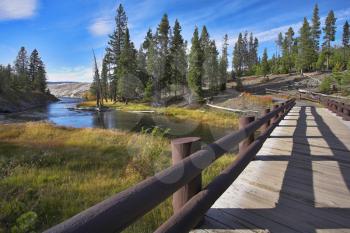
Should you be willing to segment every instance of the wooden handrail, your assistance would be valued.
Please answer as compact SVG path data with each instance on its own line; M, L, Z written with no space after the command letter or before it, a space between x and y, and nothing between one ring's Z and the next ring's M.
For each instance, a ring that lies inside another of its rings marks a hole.
M335 97L330 97L326 95L318 93L305 91L299 91L300 95L301 98L303 95L313 99L314 100L322 104L328 108L331 111L342 117L344 121L350 121L350 104L347 104L342 101L338 100L335 100Z
M141 217L161 203L182 187L187 184L200 175L203 170L224 154L232 150L234 146L268 124L270 125L266 131L256 140L249 146L245 153L239 155L237 160L230 167L234 172L238 176L244 168L246 163L250 161L250 157L263 142L273 129L283 117L295 104L295 98L287 101L284 105L278 107L245 127L218 140L211 144L206 148L198 151L174 165L124 191L121 192L110 198L95 205L65 221L49 229L45 232L69 233L73 232L78 233L102 232L106 233L111 232L120 232ZM200 192L195 197L203 195L203 191L208 192L213 189L208 189L209 185L206 189ZM182 209L170 219L182 213ZM222 174L215 179L221 180ZM158 232L168 232L161 229ZM236 165L240 160L245 161ZM214 182L214 188L218 182ZM219 190L224 190L222 186Z

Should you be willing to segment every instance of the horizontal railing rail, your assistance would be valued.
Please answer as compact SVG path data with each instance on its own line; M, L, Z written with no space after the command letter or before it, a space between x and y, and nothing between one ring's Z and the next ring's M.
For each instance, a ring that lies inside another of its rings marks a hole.
M300 93L300 97L311 99L322 104L326 107L331 111L342 117L344 121L350 121L350 104L347 103L343 100L336 99L336 97L332 97L322 94L313 92L305 91L301 91Z
M198 140L194 138L174 141L172 143L174 165L112 197L95 205L44 232L58 232L63 233L73 232L77 233L104 232L120 232L174 194L173 201L174 215L156 231L159 232L186 232L196 225L213 203L227 188L244 169L254 157L266 139L272 131L295 104L295 99L291 99L280 105L275 105L272 111L268 108L262 117L256 120L251 117L241 118L240 129L216 141L205 148L193 153L189 147ZM199 178L203 170L224 154L230 151L239 143L239 155L232 165L211 182L205 189L201 190L201 182ZM254 141L254 133L258 130L262 131L260 136ZM186 189L182 188L187 185Z

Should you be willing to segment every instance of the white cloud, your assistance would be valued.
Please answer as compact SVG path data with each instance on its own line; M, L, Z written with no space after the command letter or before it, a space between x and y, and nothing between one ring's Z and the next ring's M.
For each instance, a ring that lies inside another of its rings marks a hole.
M0 20L4 20L19 19L28 18L32 17L35 13L38 4L37 0L1 0L0 3Z
M113 28L113 24L111 20L103 18L99 18L95 20L91 26L90 24L89 30L93 35L98 36L103 36L108 34L112 32Z
M92 67L78 66L79 67L75 67L69 68L65 67L57 70L48 71L48 80L50 81L61 82L65 81L76 82L92 82L93 74L93 69Z

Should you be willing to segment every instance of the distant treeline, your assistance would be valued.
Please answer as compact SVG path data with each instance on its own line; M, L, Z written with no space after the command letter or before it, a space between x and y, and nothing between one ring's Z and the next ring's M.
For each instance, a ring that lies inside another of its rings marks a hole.
M47 87L45 66L39 55L38 50L34 49L29 58L26 49L22 46L12 67L10 64L6 66L0 65L0 93L6 93L7 89L8 90L35 91L44 93L48 92Z
M187 43L181 35L181 25L177 19L173 27L169 25L168 15L164 15L155 31L149 30L140 48L136 50L129 33L126 14L122 5L118 5L115 29L110 38L102 64L102 69L100 73L96 62L94 81L91 91L98 100L98 104L109 99L113 101L121 100L140 99L160 103L164 100L190 93L190 99L199 100L225 89L227 80L230 76L238 78L245 75L266 75L270 73L277 73L300 72L331 69L344 70L349 62L349 25L347 21L343 28L343 38L341 47L336 47L331 44L335 41L336 27L336 19L333 11L329 12L325 22L325 27L321 29L318 5L315 6L311 26L305 17L297 38L292 27L285 34L279 33L277 43L280 52L269 59L265 48L262 58L258 57L259 40L251 33L245 32L239 34L238 39L234 46L232 65L232 72L228 72L228 53L229 39L226 34L223 38L221 53L219 54L215 41L211 39L206 27L202 27L201 34L195 26L189 53L187 51ZM320 44L323 31L322 46Z
M336 38L336 18L334 13L331 9L326 18L322 29L319 14L319 9L316 4L313 11L313 16L310 24L305 17L302 26L299 30L299 36L295 37L294 29L291 26L285 34L279 33L276 43L279 49L279 53L271 58L268 63L267 72L279 74L280 73L287 73L293 71L305 72L306 71L327 71L331 70L336 71L343 71L350 67L349 23L346 21L342 29L342 37L341 44L334 46L332 45Z

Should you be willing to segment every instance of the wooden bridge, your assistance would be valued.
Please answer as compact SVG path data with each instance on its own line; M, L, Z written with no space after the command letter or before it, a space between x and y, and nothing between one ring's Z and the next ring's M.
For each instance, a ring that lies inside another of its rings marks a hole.
M350 124L333 114L327 109L310 106L299 106L293 108L275 129L259 151L255 160L251 162L238 178L216 202L206 214L204 222L201 226L201 230L194 230L193 233L226 232L350 232Z
M350 118L350 107L343 103L325 98L317 99L330 109L306 105L296 105L293 99L265 111L265 115L256 120L252 117L241 118L239 130L218 140L204 149L197 148L198 138L179 139L172 142L173 158L173 166L142 182L84 211L70 219L46 231L47 232L120 232L173 194L174 215L155 231L159 233L168 232L180 233L192 231L193 233L230 232L350 232L350 123L343 121ZM201 172L222 155L229 151L239 142L239 153L235 161L207 186L201 188ZM261 132L255 139L256 131Z

